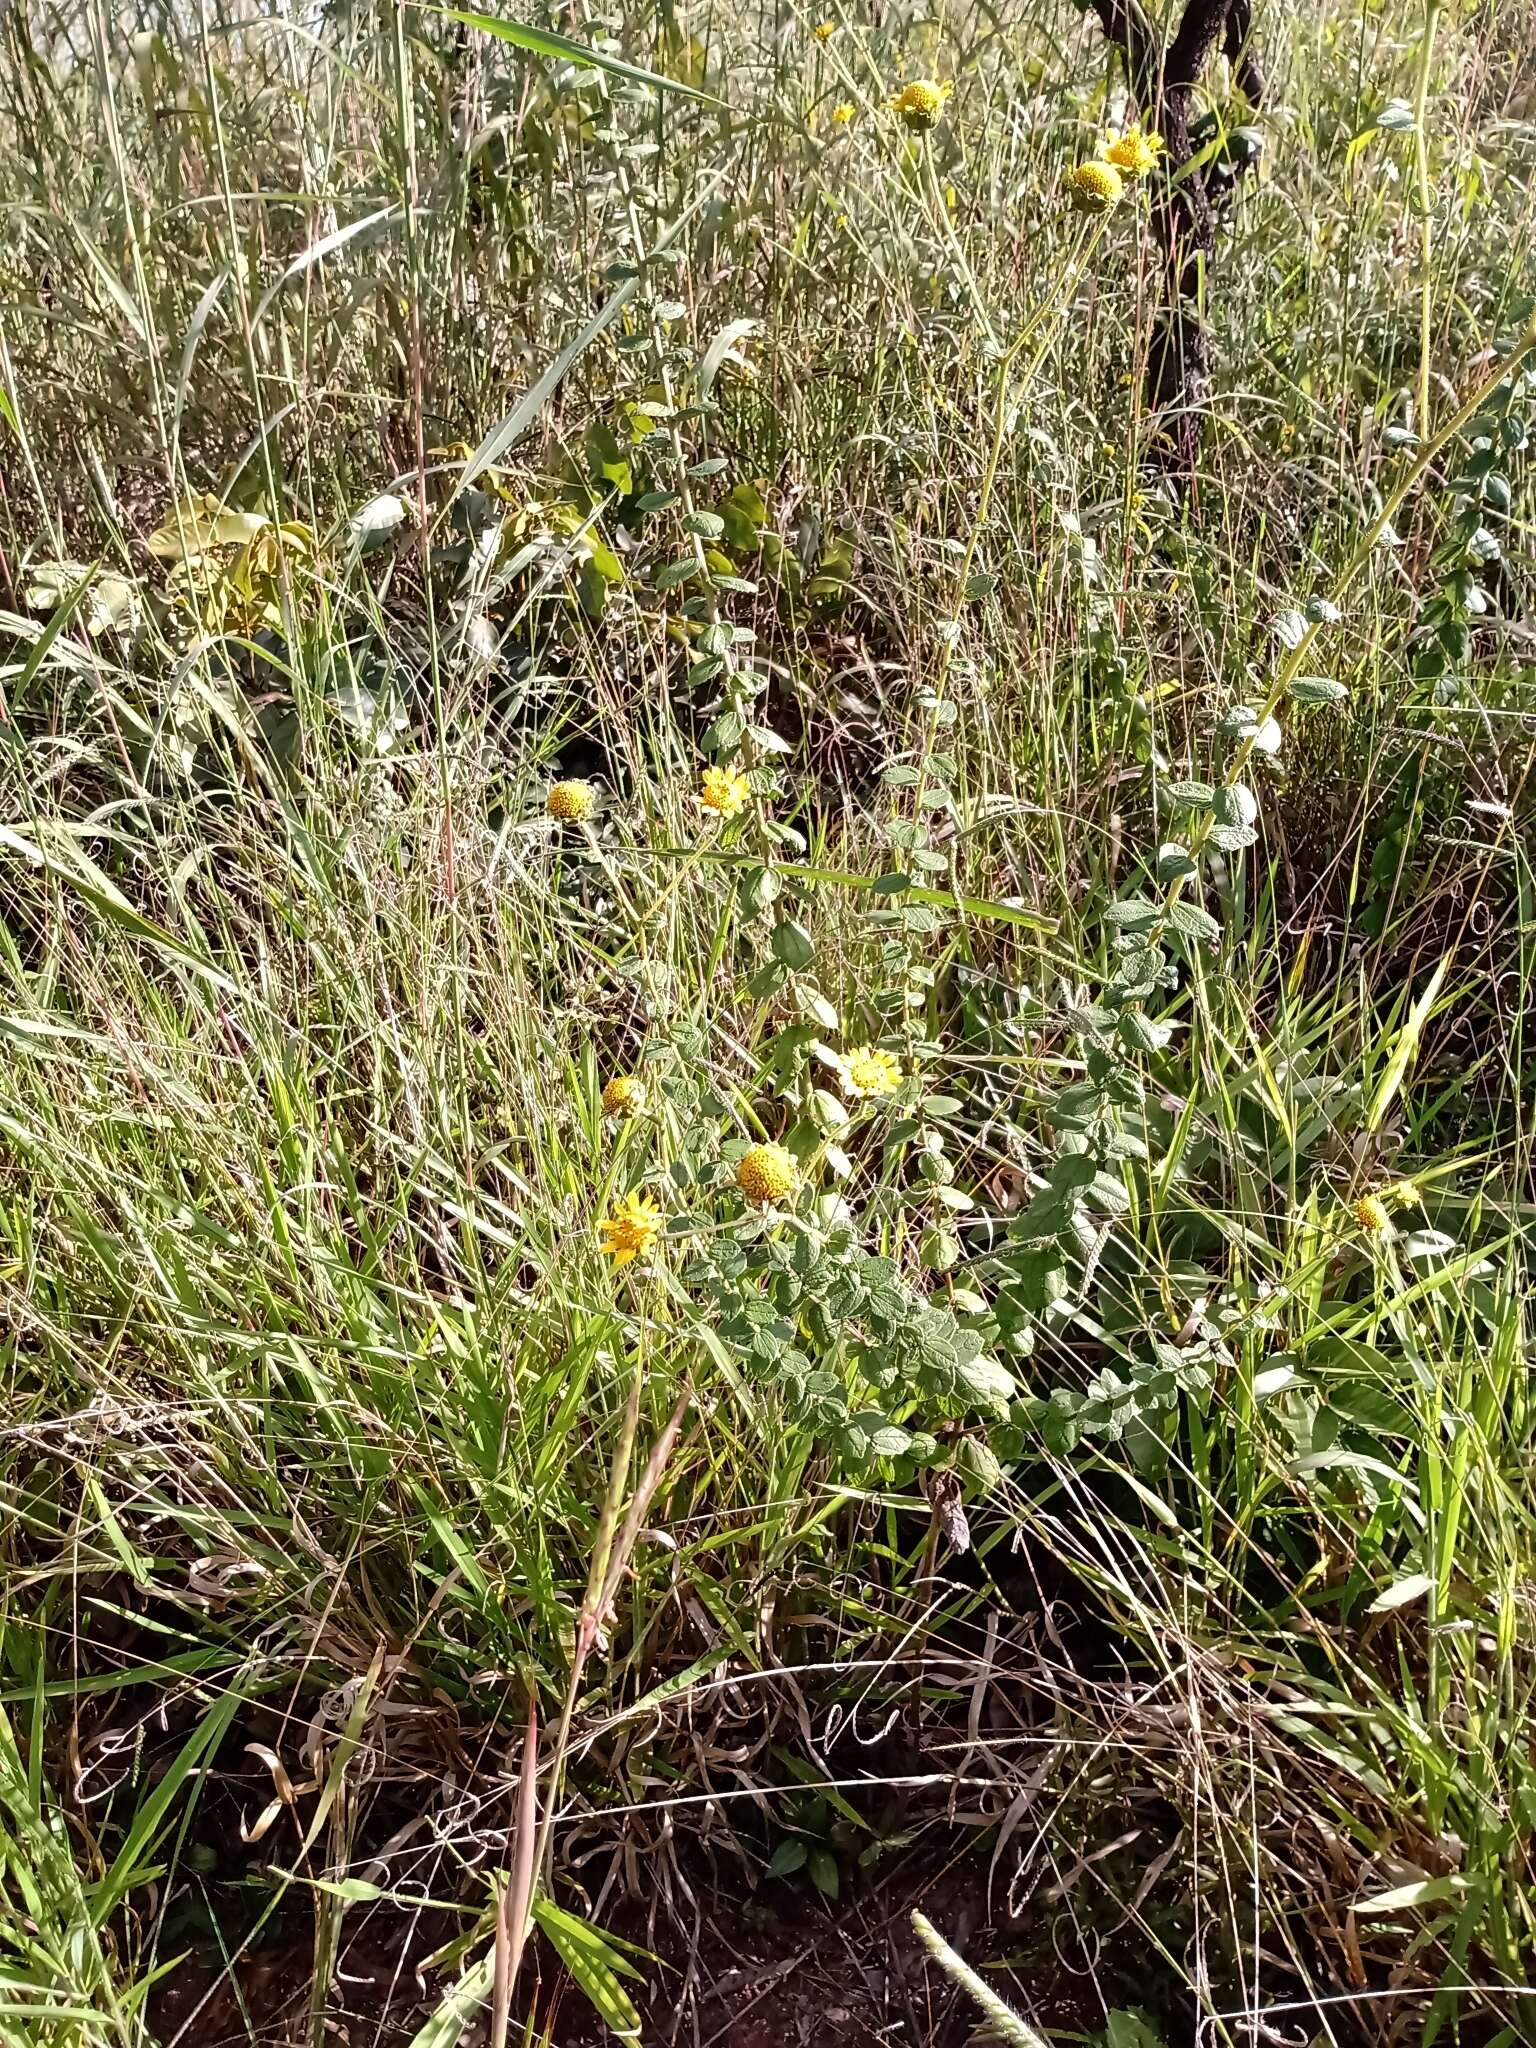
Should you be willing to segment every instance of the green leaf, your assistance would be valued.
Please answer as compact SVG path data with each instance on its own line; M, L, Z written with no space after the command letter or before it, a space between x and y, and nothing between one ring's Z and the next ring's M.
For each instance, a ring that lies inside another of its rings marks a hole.
M1217 920L1200 906L1186 900L1180 900L1172 905L1168 912L1168 922L1173 929L1192 939L1219 942L1223 930Z
M436 2010L412 2038L409 2048L454 2048L472 2019L489 2000L494 1972L494 1950L470 1967L446 1995Z
M768 1867L768 1875L781 1878L791 1876L805 1867L809 1853L809 1845L803 1837L791 1836L780 1841L771 1857Z
M1423 1598L1434 1590L1437 1582L1431 1574L1415 1573L1398 1580L1388 1587L1371 1602L1367 1610L1371 1613L1390 1612Z
M721 103L702 91L678 81L633 65L606 52L599 52L568 36L502 17L448 8L437 10L445 17L532 53L552 60L589 66L658 90L675 92L716 105Z
M804 926L796 920L784 919L774 928L770 941L770 947L775 958L792 971L798 971L807 967L815 956L816 949L814 940Z
M1109 904L1104 911L1104 921L1116 929L1139 932L1150 928L1159 922L1163 914L1160 906L1138 897L1126 899Z
M919 1255L921 1265L928 1271L947 1272L959 1263L962 1248L957 1237L946 1229L934 1228L925 1233L920 1244Z
M639 1974L599 1931L586 1922L560 1908L544 1896L534 1899L532 1910L534 1920L556 1950L571 1975L610 2030L622 2038L638 2039L641 2018L620 1980L620 1973L636 1980Z
M840 1882L839 1868L835 1858L828 1850L818 1847L809 1854L807 1869L813 1884L826 1898L835 1899L839 1896Z
M1330 678L1314 676L1299 676L1291 680L1288 691L1294 701L1308 705L1337 703L1346 699L1348 694L1345 686Z

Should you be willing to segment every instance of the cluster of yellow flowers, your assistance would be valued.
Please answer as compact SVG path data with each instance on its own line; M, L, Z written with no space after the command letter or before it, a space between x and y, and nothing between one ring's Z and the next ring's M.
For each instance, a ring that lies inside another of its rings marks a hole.
M665 1229L665 1216L659 1204L647 1193L629 1193L599 1224L600 1247L618 1269L648 1254ZM767 1207L786 1201L798 1191L801 1181L800 1166L792 1153L779 1143L767 1142L749 1148L737 1164L735 1179L741 1194L756 1207ZM605 1109L616 1083L610 1082L604 1092ZM637 1086L632 1077L616 1077L631 1086Z
M734 818L747 807L751 796L751 785L746 775L728 768L709 766L702 771L698 800L704 812L722 819ZM598 801L598 791L592 782L570 779L554 782L546 792L545 809L549 818L562 823L584 823L594 815Z
M801 1168L793 1153L775 1141L752 1145L741 1157L735 1171L736 1186L749 1203L762 1209L791 1199L801 1186ZM653 1197L630 1194L599 1225L602 1248L618 1268L649 1252L664 1227L664 1215ZM893 1095L906 1077L900 1061L892 1053L866 1043L834 1056L836 1068L847 1092L860 1100ZM645 1113L649 1093L639 1076L622 1074L613 1076L603 1088L602 1105L605 1115L627 1118Z
M1076 166L1070 180L1075 202L1087 212L1100 213L1109 211L1125 197L1126 184L1154 171L1166 146L1160 136L1143 131L1138 123L1119 135L1107 137L1102 144L1099 155Z
M1364 1195L1351 1205L1352 1216L1358 1228L1369 1236L1380 1236L1391 1230L1391 1213L1394 1209L1420 1206L1421 1196L1412 1182L1403 1181L1392 1185L1381 1192Z

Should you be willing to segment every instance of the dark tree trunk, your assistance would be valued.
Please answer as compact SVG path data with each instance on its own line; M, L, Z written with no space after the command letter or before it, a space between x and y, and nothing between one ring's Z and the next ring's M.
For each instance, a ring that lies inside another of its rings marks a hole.
M1254 104L1262 100L1263 80L1249 46L1251 26L1250 0L1188 0L1171 41L1165 47L1138 0L1092 0L1105 32L1124 55L1130 88L1144 122L1163 137L1167 153L1154 198L1153 219L1162 255L1161 309L1147 360L1147 400L1160 435L1159 452L1167 468L1188 482L1195 474L1210 385L1209 342L1198 311L1202 268L1207 270L1215 248L1215 223L1207 168L1187 169L1193 154L1190 126L1195 87L1218 42L1233 64L1238 85Z

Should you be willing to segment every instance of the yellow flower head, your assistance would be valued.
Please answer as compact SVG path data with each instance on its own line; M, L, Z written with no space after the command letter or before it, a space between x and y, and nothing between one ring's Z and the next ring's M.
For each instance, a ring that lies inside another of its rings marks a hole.
M1378 1195L1368 1195L1353 1203L1352 1213L1360 1229L1370 1235L1379 1235L1390 1230L1390 1214L1384 1201Z
M1165 148L1164 140L1156 134L1144 132L1138 123L1119 136L1109 138L1103 149L1104 159L1125 177L1134 179L1148 174L1155 169Z
M648 1093L644 1082L635 1075L616 1075L608 1081L602 1092L602 1107L605 1114L616 1117L631 1117L642 1113L647 1105Z
M612 1259L617 1269L648 1253L663 1230L664 1220L660 1207L649 1195L631 1192L600 1225L603 1252Z
M794 1156L783 1146L773 1143L755 1145L741 1158L736 1170L737 1185L749 1201L761 1207L785 1200L795 1192L799 1183L799 1169Z
M1119 171L1112 165L1100 160L1089 160L1078 165L1071 174L1070 182L1076 204L1085 211L1096 213L1108 212L1124 197L1124 185Z
M829 41L836 31L837 23L832 20L823 20L815 25L813 32L814 38L821 43Z
M836 105L832 111L832 121L839 126L848 126L856 119L857 109L856 104L849 102L843 102Z
M550 818L563 822L580 822L589 818L594 811L597 799L596 789L591 783L581 780L563 780L551 785L546 798L546 812Z
M951 83L917 79L906 82L888 103L909 129L920 132L933 128L953 88Z
M732 770L710 765L702 772L699 801L705 810L723 818L733 818L746 807L750 796L750 788L746 777Z
M853 1049L839 1058L838 1067L845 1086L849 1093L860 1099L890 1095L900 1086L904 1077L900 1062L890 1053L866 1044Z
M1422 1197L1417 1187L1410 1181L1402 1181L1389 1186L1384 1192L1383 1199L1391 1208L1413 1208L1422 1207Z

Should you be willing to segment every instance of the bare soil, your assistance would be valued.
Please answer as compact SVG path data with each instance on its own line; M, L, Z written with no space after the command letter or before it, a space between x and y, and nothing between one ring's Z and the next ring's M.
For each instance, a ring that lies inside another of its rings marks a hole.
M839 2048L961 2048L980 2017L923 1950L910 1924L919 1907L1009 2001L1040 2025L1087 2032L1103 2024L1105 2007L1092 1978L1056 1963L1045 1973L1020 1950L1037 1950L1041 1932L1010 1918L1003 1898L988 1896L987 1864L967 1830L955 1828L858 1876L838 1901L825 1900L801 1879L764 1881L755 1891L721 1887L717 1872L702 1867L688 1873L697 1906L692 1926L650 1914L641 1899L613 1904L598 1917L607 1930L648 1948L644 1988L633 1987L643 2017L642 2040L675 2048L768 2048L833 2043ZM296 2047L308 2041L313 1942L295 1930L238 1963L231 1983L212 1943L165 1980L154 2003L153 2028L166 2048ZM437 2005L445 1983L424 1984L416 1969L453 1928L445 1915L428 1923L388 1905L357 1907L347 1916L339 1964L322 2014L323 2040L340 2048L404 2048ZM539 1943L516 2002L526 2012L528 1999L560 2048L594 2048L613 2039L551 1952ZM488 2029L482 2015L462 2037L466 2048L483 2048Z

